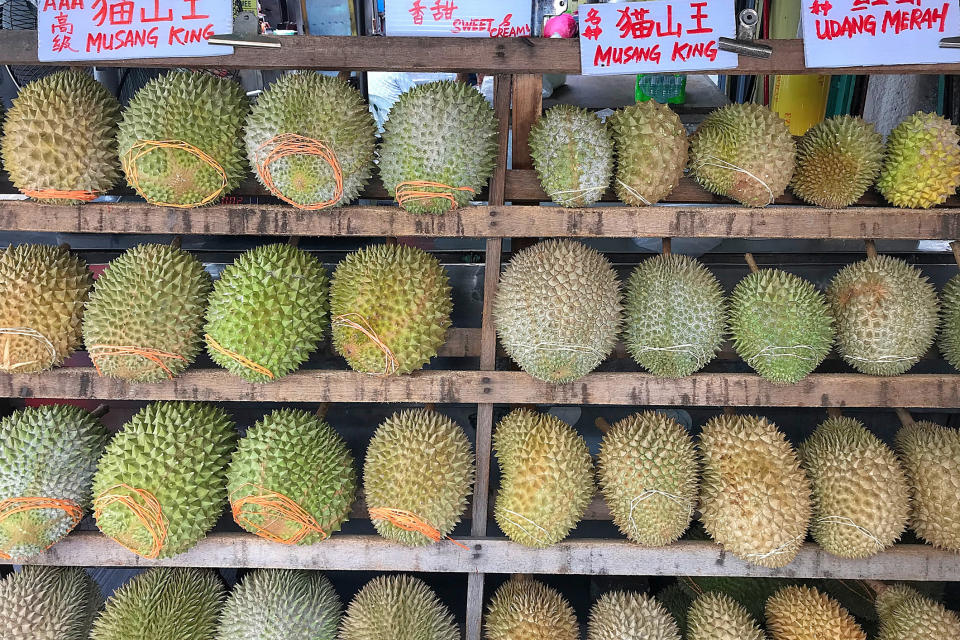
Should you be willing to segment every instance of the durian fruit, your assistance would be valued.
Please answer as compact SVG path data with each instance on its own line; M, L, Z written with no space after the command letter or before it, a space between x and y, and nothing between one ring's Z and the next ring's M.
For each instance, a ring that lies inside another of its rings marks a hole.
M616 166L615 187L618 198L625 204L636 206L651 205L667 197L678 186L688 159L688 143L686 131L678 116L665 104L650 100L625 107L611 116L609 122L615 145L617 162Z
M657 592L657 598L663 606L676 621L682 637L686 637L688 626L688 610L694 601L694 597L687 593L683 586L677 582L675 582Z
M816 589L803 586L791 586L783 589L772 596L766 603L766 614L767 628L771 635L772 640L866 640L866 635L849 612L832 598Z
M615 271L603 255L581 243L568 240L547 240L539 243L516 254L502 273L493 308L496 329L504 349L524 371L541 380L556 383L573 381L591 372L613 351L621 321L621 295Z
M511 540L530 547L544 548L563 540L581 519L595 491L593 463L585 441L575 430L554 416L518 409L503 418L497 426L493 439L493 445L501 471L501 486L495 502L494 515L499 527Z
M858 201L877 178L881 167L884 149L883 138L875 129L873 125L860 118L847 115L841 115L826 119L808 130L799 141L797 148L796 168L791 185L792 191L801 199L811 204L829 208L844 208Z
M681 640L681 634L676 621L673 617L659 601L650 595L624 591L615 591L603 594L591 609L588 627L587 640Z
M334 640L342 615L342 605L330 582L319 572L276 569L260 569L247 574L231 592L223 608L215 640Z
M764 606L769 597L784 587L796 585L795 581L783 578L756 578L721 576L689 576L681 578L679 584L689 595L695 599L707 593L715 592L729 597L746 610L750 617L759 622L764 619Z
M373 117L359 92L342 79L313 72L301 72L282 76L260 94L247 120L245 138L248 159L259 181L270 189L273 194L299 207L306 208L324 203L334 206L348 203L355 199L370 178L374 159L376 130ZM284 152L281 143L309 142L299 138L304 137L323 145L317 152L325 150L334 158L341 177L340 194L338 198L335 166L319 155L302 153L280 156ZM271 161L270 154L276 152L277 158ZM268 170L269 180L260 169Z
M580 640L579 626L573 610L568 601L556 590L536 580L515 577L505 583L494 593L488 608L485 625L485 640Z
M95 617L104 600L99 588L82 567L23 566L18 572L10 574L0 582L0 636L5 640L87 640Z
M403 245L374 245L348 255L337 267L331 285L331 311L334 347L354 371L387 375L409 373L420 369L435 356L445 340L447 330L451 325L452 301L448 276L438 260L419 248Z
M590 111L570 105L556 105L545 112L531 128L529 142L533 164L544 190L553 202L565 207L585 207L600 200L609 186L613 168L613 143L607 125Z
M813 513L811 533L815 541L827 552L845 558L866 558L882 551L898 540L906 527L910 511L909 487L903 468L889 447L866 429L860 421L845 417L832 417L819 426L800 448L799 452L813 489Z
M701 485L701 522L711 538L739 558L760 566L778 568L788 565L799 551L806 535L811 513L811 488L792 446L772 422L758 416L720 415L710 420L702 429L700 441L703 469Z
M266 382L286 375L296 370L319 346L328 323L328 278L322 263L315 257L289 244L274 244L257 247L244 253L231 265L225 268L214 285L206 315L205 337L208 353L214 361L234 374L252 382Z
M643 368L658 376L675 378L684 377L701 369L713 359L722 345L726 331L726 304L722 287L716 277L696 259L676 254L664 254L647 259L635 268L626 285L625 298L625 325L624 340L631 355Z
M395 197L406 211L419 214L440 214L468 203L486 184L494 169L498 144L498 124L492 108L478 91L462 82L441 81L417 86L404 93L392 107L385 125L379 155L379 166L381 178L391 197Z
M15 561L22 561L42 552L66 536L79 522L85 510L90 506L93 476L110 434L98 419L88 412L70 405L46 405L17 411L0 420L0 554ZM42 502L31 505L31 498L40 498ZM51 506L41 506L49 500L57 501ZM29 510L16 512L22 506Z
M187 252L169 245L143 244L129 250L110 263L97 280L86 309L83 325L84 342L101 375L139 382L154 382L179 375L194 361L202 347L202 327L207 298L212 288L212 280L200 262Z
M926 597L905 584L896 584L887 587L881 591L877 597L876 605L881 624L877 640L945 640L949 638L960 638L960 617L953 611L946 609L943 604Z
M92 276L83 260L72 255L67 248L42 245L21 245L0 250L0 328L0 371L7 373L33 373L49 369L60 364L77 349L81 342L81 323L85 303L93 283Z
M460 640L459 630L449 609L424 582L412 576L399 574L376 577L366 584L350 603L340 627L338 640Z
M707 592L694 601L687 614L687 640L765 640L765 636L754 619L743 606L729 596L719 592Z
M918 362L932 344L937 330L939 306L934 288L918 269L899 259L881 255L847 266L834 277L826 292L836 324L837 349L843 359L860 372L872 375L894 376L905 372Z
M944 358L956 369L960 369L960 275L954 277L945 285L941 295L941 330L939 342L939 348Z
M154 567L135 577L121 587L107 600L105 609L95 621L90 640L158 640L167 638L179 640L214 640L219 616L225 594L224 586L217 575L209 570L190 568L170 568Z
M648 411L632 415L614 424L603 437L597 461L599 486L617 526L631 541L650 546L664 546L677 541L689 527L698 499L698 461L694 441L681 424L659 412Z
M462 429L446 416L429 410L414 409L395 413L379 426L371 439L367 450L363 473L365 498L374 524L380 536L411 546L423 546L435 541L429 536L394 524L388 517L382 517L373 510L396 510L408 512L444 537L451 533L465 511L475 475L474 458L470 443Z
M942 203L960 187L960 147L957 129L949 120L934 113L917 112L904 120L889 134L883 165L877 184L878 190L891 203L898 207L919 208L929 208Z
M112 94L91 75L79 70L58 71L29 83L20 90L3 120L3 134L0 140L0 156L14 186L31 197L48 204L79 204L110 189L119 179L119 165L116 153L116 136L121 107ZM82 192L83 198L57 197L56 192Z
M227 497L225 469L236 438L235 424L222 409L208 403L160 402L150 404L135 415L111 441L99 463L93 484L94 512L98 528L106 535L137 554L147 558L168 558L187 550L202 538L214 525L221 514Z
M957 430L926 421L911 422L900 429L896 437L896 445L911 487L912 510L910 520L911 528L924 540L936 547L953 551L960 551L960 513L957 509L957 498L960 494L960 434Z
M227 472L227 490L235 520L245 529L269 539L304 545L320 542L339 530L349 514L356 490L356 476L353 457L342 437L324 420L306 411L294 409L280 409L272 412L257 422L240 441ZM299 520L288 515L291 510L303 516Z
M243 88L235 81L203 73L175 71L153 79L137 92L123 112L117 139L121 164L129 185L150 203L183 207L193 207L215 202L238 186L245 174L246 166L241 137L249 106Z
M734 347L739 356L762 377L776 383L797 383L811 373L829 355L834 339L833 319L824 295L809 281L778 269L762 269L749 274L735 288L730 299L729 323Z
M691 137L690 169L699 184L710 192L729 197L749 207L762 207L770 204L785 191L793 175L796 146L787 126L779 116L763 105L752 103L727 105L709 114Z

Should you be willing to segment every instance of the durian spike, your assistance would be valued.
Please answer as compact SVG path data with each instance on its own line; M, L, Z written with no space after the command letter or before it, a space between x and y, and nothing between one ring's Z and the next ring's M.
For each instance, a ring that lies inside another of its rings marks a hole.
M750 269L751 273L757 273L759 270L759 268L753 254L748 252L744 254L745 261L746 261Z
M903 426L907 426L912 425L914 421L910 412L905 409L901 408L894 409L895 410Z
M602 417L597 417L594 423L597 428L604 434L607 434L612 427L608 421Z
M956 264L960 267L960 241L952 241L950 244L954 257Z
M868 258L876 258L878 254L876 248L875 241L871 239L865 239L865 245L866 251Z
M837 407L831 407L827 409L827 415L831 418L840 418L844 416L841 409Z
M101 404L90 412L92 417L98 419L106 415L110 411L109 407L105 404Z
M170 243L171 248L176 249L180 249L182 244L182 237L178 235L173 237Z
M668 237L664 237L666 238L662 238L662 255L671 255L672 251L672 239Z

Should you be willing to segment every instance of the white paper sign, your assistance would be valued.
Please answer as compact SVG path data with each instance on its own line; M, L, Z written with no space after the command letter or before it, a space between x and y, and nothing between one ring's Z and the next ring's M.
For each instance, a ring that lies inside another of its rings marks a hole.
M735 38L735 13L732 0L650 0L646 2L580 5L579 20L582 74L587 75L602 75L678 72L734 68L738 63L738 55L718 50L718 37Z
M42 61L64 61L225 55L233 53L233 46L209 45L207 41L213 34L233 33L232 3L224 0L38 0L38 58Z
M428 36L483 37L511 37L530 36L532 7L530 0L385 0L386 34L392 36Z
M912 64L926 64L960 62L960 49L939 49L939 42L942 37L960 36L960 7L955 0L803 0L803 31L806 67L814 68L825 67Z

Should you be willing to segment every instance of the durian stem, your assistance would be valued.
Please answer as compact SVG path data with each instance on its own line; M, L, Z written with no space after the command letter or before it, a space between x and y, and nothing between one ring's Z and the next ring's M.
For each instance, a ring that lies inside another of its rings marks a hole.
M753 255L753 254L748 252L744 254L745 261L746 261L750 269L751 273L757 273L759 270L759 268Z
M905 409L901 408L894 409L895 410L903 426L908 426L914 423L911 413Z
M960 267L960 242L956 241L952 241L950 244L954 257L956 264Z
M71 247L69 243L62 243L57 247L63 250L68 252L71 251Z
M827 409L827 415L831 418L839 418L843 417L842 409L835 407L831 407Z
M724 407L722 410L723 415L728 416L732 416L736 415L735 409L732 407Z
M91 415L95 418L99 419L105 415L109 412L109 407L105 404L101 404L92 411L91 410Z
M672 251L672 239L668 237L664 237L666 238L662 238L662 255L671 255Z
M435 410L435 404L433 403L425 403L423 408L427 411L434 412Z
M300 236L290 236L288 239L287 244L293 247L298 247L300 242Z
M330 404L325 402L320 404L317 409L315 413L316 417L322 420L326 417Z
M884 583L878 580L866 579L862 581L873 591L874 596L874 600L885 591L889 587Z
M871 239L867 239L865 242L866 251L868 258L876 258L878 254L876 248L875 241Z
M598 417L595 421L595 425L602 433L607 434L611 428L610 424L607 420L602 417Z
M176 249L180 249L182 244L182 237L178 235L173 237L170 243L171 248Z

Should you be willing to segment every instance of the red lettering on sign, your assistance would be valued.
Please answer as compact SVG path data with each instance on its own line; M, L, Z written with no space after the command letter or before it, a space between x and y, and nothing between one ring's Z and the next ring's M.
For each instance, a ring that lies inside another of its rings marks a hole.
M46 11L50 10L57 11L67 11L77 9L83 9L84 7L82 0L45 0L42 11Z
M674 42L671 57L671 61L678 61L685 62L693 58L705 58L712 62L716 60L718 50L715 39L708 42L685 43L683 42Z
M92 6L96 11L93 18L93 22L98 26L102 26L106 23L113 25L128 25L132 23L134 13L135 3L130 0L123 0L113 3L108 3L107 0L94 0Z
M416 25L422 25L423 23L425 8L422 3L423 0L415 0L409 12L412 16L413 22Z
M72 34L74 30L74 25L68 21L68 15L62 11L54 17L54 22L51 26L51 33Z
M594 66L603 67L608 67L648 61L658 63L662 60L659 44L648 47L629 46L623 47L602 46L597 45L594 60Z
M459 8L450 0L435 0L434 4L431 6L431 10L434 21L447 21L452 20L454 11Z
M140 21L147 23L154 22L173 21L173 10L169 8L166 15L160 15L160 4L159 0L154 0L153 15L148 17L144 8L140 8Z
M910 30L936 30L942 34L945 29L945 22L950 3L944 3L941 9L925 9L915 8L911 10L887 10L884 14L880 32L885 33L891 31L895 34Z
M182 16L182 20L202 20L209 19L210 16L206 14L200 14L196 13L196 5L199 0L182 0L190 5L190 13Z
M78 51L71 46L71 35L62 35L58 34L53 36L52 43L52 53L58 53L67 50L75 52Z
M696 28L687 30L687 34L693 34L712 33L713 29L703 25L703 22L709 17L703 10L707 6L707 2L691 2L690 5L694 12L690 17L696 22Z
M584 20L589 26L583 30L582 37L589 40L597 40L603 31L600 27L602 18L596 8L590 8Z
M133 47L156 47L159 41L157 27L152 27L148 29L135 29L131 30L121 29L112 34L98 33L91 33L87 34L86 52L98 52Z

